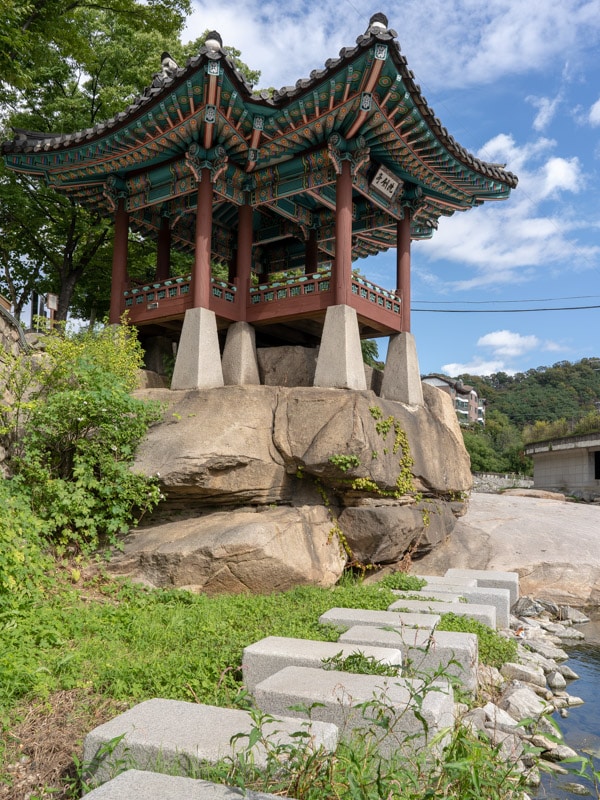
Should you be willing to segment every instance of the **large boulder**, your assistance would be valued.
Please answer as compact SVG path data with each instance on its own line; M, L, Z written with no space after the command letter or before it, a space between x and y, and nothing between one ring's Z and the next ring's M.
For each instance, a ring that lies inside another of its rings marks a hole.
M339 523L350 548L356 560L363 564L387 565L399 562L407 551L415 557L423 556L446 539L452 531L456 521L448 503L432 501L416 503L412 502L390 501L373 499L364 501L360 506L344 508L339 518Z
M290 482L282 459L272 441L273 420L277 402L278 389L256 386L228 386L223 388L201 391L150 390L138 392L138 396L161 400L167 404L162 423L153 426L138 451L134 469L148 475L158 476L163 491L169 500L187 500L199 505L244 505L250 503L270 504L279 501L289 501L291 494Z
M108 566L108 571L157 587L177 587L213 594L222 592L237 593L266 593L286 590L298 585L331 586L338 580L344 567L346 559L337 537L331 534L332 525L327 510L318 506L286 507L220 512L158 525L150 529L133 532L125 540L123 553L112 559Z
M273 591L299 583L329 585L339 576L344 558L328 544L337 521L354 562L366 564L392 564L402 560L407 552L417 555L431 551L451 533L471 484L469 461L449 397L434 387L424 387L425 406L416 407L381 399L371 391L255 385L222 387L204 391L141 390L138 396L164 401L164 419L150 430L138 453L135 469L158 478L166 499L149 523L156 525L133 534L127 542L125 556L116 560L117 569L157 585L189 586L204 591ZM263 510L259 515L247 509L248 505Z

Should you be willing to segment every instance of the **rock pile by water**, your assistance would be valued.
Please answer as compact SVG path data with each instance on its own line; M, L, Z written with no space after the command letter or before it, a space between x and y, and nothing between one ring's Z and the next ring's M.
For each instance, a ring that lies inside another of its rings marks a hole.
M548 717L556 711L563 717L568 715L569 709L584 702L567 691L570 682L579 677L567 664L568 656L562 646L585 639L584 634L573 626L588 622L589 618L576 609L549 601L522 597L512 607L510 630L503 633L517 639L518 663L505 663L500 670L484 665L479 666L480 696L488 699L486 705L462 713L462 724L477 732L483 732L493 744L500 746L500 754L508 761L517 762L526 773L531 786L539 785L540 777L537 763L540 758L547 762L546 768L558 772L568 772L556 762L571 758L577 758L578 754L563 742L560 730Z

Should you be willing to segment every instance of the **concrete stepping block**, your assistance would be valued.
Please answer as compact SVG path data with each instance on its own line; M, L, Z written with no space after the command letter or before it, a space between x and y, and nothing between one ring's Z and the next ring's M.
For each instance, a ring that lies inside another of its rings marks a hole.
M294 707L310 708L311 718L337 726L343 739L349 740L356 730L370 729L381 754L388 755L399 750L409 755L418 751L440 731L451 729L454 723L454 705L453 692L447 681L436 681L425 687L424 681L358 674L303 667L287 667L255 686L254 695L257 706L269 714L300 714L305 712L293 711ZM389 719L388 729L374 723L382 710ZM414 713L418 703L418 713L427 721L428 729L426 734L423 724ZM418 702L414 698L420 694Z
M435 614L439 615L447 613L453 613L460 616L466 616L483 623L496 630L496 610L494 606L457 602L429 601L425 600L419 601L401 599L389 606L388 611L405 615L406 613L431 615Z
M275 795L242 790L201 780L136 770L128 770L85 795L86 800L275 800ZM287 800L279 795L277 800Z
M257 684L287 666L301 666L323 668L323 660L334 657L340 653L345 657L358 652L379 662L400 668L402 663L402 654L400 650L366 644L360 648L335 642L325 642L272 636L263 639L245 648L242 661L244 684L251 693Z
M437 587L441 588L447 585L451 585L454 588L458 589L467 587L474 588L478 587L476 579L472 578L461 579L461 580L449 578L445 576L417 575L418 578L426 581L426 586Z
M231 738L237 734L249 734L254 726L250 714L246 711L164 699L152 699L139 704L90 732L85 738L83 760L90 765L90 776L99 781L110 780L116 767L134 768L158 772L176 769L196 764L201 761L212 763L245 750L249 740L244 736L232 744ZM301 721L288 715L265 725L265 733L279 743L291 743L297 741L292 735L300 731L307 732L311 735L314 746L334 750L338 741L338 732L335 726L318 722ZM260 766L266 763L265 751L260 745L252 749L255 763ZM95 764L95 757L99 750L108 746L112 751ZM124 734L122 740L113 748L108 744Z
M464 587L460 591L451 590L447 592L437 586L432 591L427 586L418 592L407 592L394 590L394 594L399 596L416 596L421 595L425 598L432 597L447 602L458 602L461 597L470 604L489 605L494 606L496 610L496 624L498 628L507 630L510 626L510 594L508 589L501 588L481 587L472 588Z
M510 606L512 607L519 597L519 577L517 572L506 572L490 570L479 570L451 568L446 571L445 577L461 580L466 579L476 579L479 587L508 589L510 594Z
M362 648L368 646L389 647L401 650L404 667L421 675L425 672L432 674L441 668L449 675L459 680L463 688L472 694L477 691L478 643L477 634L433 630L432 633L421 629L381 629L374 626L354 626L340 636L339 644L354 644Z
M402 613L388 610L388 611L340 608L335 607L330 609L319 617L319 623L330 625L341 630L345 630L355 625L367 625L416 628L421 628L429 631L433 630L440 621L440 617L434 613L427 616L421 613Z

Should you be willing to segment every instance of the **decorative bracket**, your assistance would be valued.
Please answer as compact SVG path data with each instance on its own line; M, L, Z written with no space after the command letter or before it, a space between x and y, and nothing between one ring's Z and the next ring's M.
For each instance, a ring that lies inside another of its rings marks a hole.
M400 199L400 203L403 209L407 209L413 217L421 207L425 204L426 200L423 190L421 187L414 184L406 183L404 185L404 191Z
M224 147L220 146L215 147L207 151L194 141L189 147L185 155L186 161L194 176L197 182L200 183L202 179L202 169L209 169L211 183L215 183L221 175L226 170L228 163L228 158L227 153Z
M338 133L334 133L329 137L327 145L329 157L333 165L336 174L341 174L343 161L348 161L350 165L351 176L354 177L363 165L369 160L370 154L370 148L366 145L366 141L364 137L360 136L352 140L346 140Z
M108 177L104 186L103 193L107 200L110 211L114 213L117 211L119 199L124 199L128 197L128 191L124 180L115 174L108 175Z

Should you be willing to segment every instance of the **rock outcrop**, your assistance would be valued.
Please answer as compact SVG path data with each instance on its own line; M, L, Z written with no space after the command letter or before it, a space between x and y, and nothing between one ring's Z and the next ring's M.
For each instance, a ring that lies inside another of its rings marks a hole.
M138 395L165 402L164 420L150 430L138 453L135 469L158 477L166 500L150 522L126 538L124 554L112 560L110 570L158 585L184 586L204 591L273 591L300 584L332 585L339 577L348 558L365 565L397 563L408 552L428 552L451 533L455 520L465 509L461 499L471 486L469 461L449 398L434 387L424 386L425 407L414 407L379 398L372 391L263 386L228 386L207 391L142 390Z

